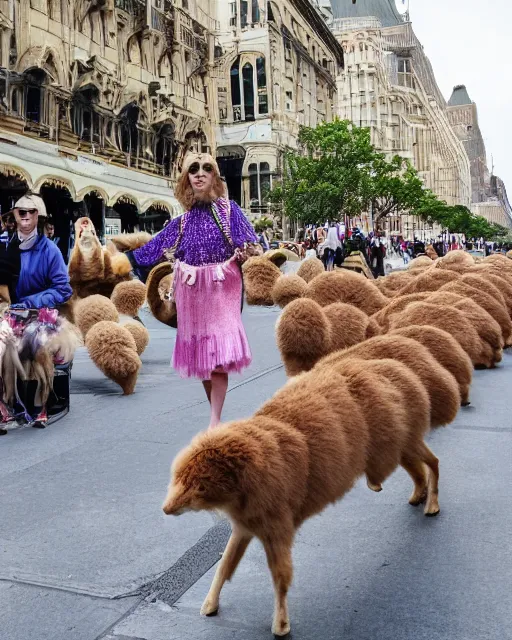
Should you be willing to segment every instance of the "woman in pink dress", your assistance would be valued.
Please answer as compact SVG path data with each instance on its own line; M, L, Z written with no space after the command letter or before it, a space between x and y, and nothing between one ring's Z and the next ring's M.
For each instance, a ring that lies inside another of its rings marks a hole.
M241 264L248 243L257 243L257 235L237 204L228 200L225 185L222 181L216 161L208 154L192 154L186 160L176 190L176 196L187 212L174 219L144 247L128 253L132 264L139 274L173 255L176 260L174 272L174 297L178 315L177 336L172 363L182 377L195 377L201 379L211 406L210 428L219 424L228 385L228 374L240 372L251 363L251 354L241 317L242 298L243 294Z

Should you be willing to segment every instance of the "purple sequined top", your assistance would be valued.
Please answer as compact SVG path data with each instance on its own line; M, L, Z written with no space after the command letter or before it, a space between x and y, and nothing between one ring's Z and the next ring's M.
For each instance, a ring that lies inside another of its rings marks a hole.
M232 201L229 226L232 243L231 245L216 221L209 204L197 204L187 213L182 238L175 253L176 258L192 266L202 266L208 264L222 263L233 256L235 248L240 248L247 242L258 242L257 237L252 226L236 203ZM134 251L133 255L138 265L149 268L163 259L165 250L174 247L178 238L180 227L180 216L170 221L168 225L144 246ZM227 221L226 212L220 206L218 209L222 224L227 229Z

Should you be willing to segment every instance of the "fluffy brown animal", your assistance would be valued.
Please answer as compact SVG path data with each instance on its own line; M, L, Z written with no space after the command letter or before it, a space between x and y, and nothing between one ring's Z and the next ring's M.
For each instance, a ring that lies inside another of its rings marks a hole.
M305 298L293 301L287 305L277 322L276 329L276 341L288 376L293 376L312 368L321 357L329 352L331 340L331 326L327 316L322 308L315 301Z
M306 281L298 275L292 274L288 275L285 275L277 279L271 291L271 296L274 303L282 308L294 300L303 296L307 288Z
M454 420L461 404L461 399L458 384L453 375L438 363L427 348L414 340L397 335L385 335L372 338L343 351L338 351L327 356L319 361L313 370L326 366L334 366L338 363L348 358L354 358L368 360L393 359L400 362L409 367L421 380L430 398L431 418L431 427L436 427L448 424Z
M392 299L383 309L372 316L372 318L381 328L384 333L389 330L390 317L391 318L393 314L401 313L408 305L414 302L423 301L427 299L431 294L431 292L424 292L422 293L418 293L402 295L399 295Z
M451 334L437 327L413 325L391 330L389 335L399 335L416 340L425 346L431 353L435 360L453 375L459 386L462 407L470 404L469 394L473 373L473 365L470 358Z
M152 234L145 232L135 232L137 233L123 234L112 237L107 244L107 249L111 255L115 255L119 252L124 252L130 250L135 250L147 244L152 238Z
M445 256L435 261L435 268L441 269L445 269L463 273L464 272L475 264L474 258L467 252L460 250L449 251Z
M421 427L408 420L408 407L395 408L401 397L391 385L383 382L392 410L389 425L393 425L385 444L380 420L366 421L362 410L351 394L344 377L331 367L302 375L282 389L250 419L229 424L199 435L176 458L173 464L171 482L163 507L165 514L178 515L188 510L223 510L232 522L232 534L201 610L203 615L212 615L218 611L220 593L225 581L231 578L253 537L258 537L264 546L276 594L272 631L276 636L284 636L291 630L286 597L293 575L291 551L295 531L305 520L341 498L362 474L371 472L369 452L377 449L376 442L383 442L378 463L390 462L375 471L383 473L408 456L419 482L425 483L425 464L431 471L426 489L428 510L438 512L437 499L438 461L422 441L422 436L408 431L410 425L419 431ZM303 401L307 396L310 410L303 412Z
M117 283L110 297L110 298L120 314L126 315L133 318L137 316L146 299L146 287L141 281L133 280L133 281Z
M416 302L407 306L405 310L398 314L393 315L390 320L390 329L406 327L413 325L424 326L433 326L445 330L453 336L470 358L474 366L481 366L482 354L482 342L476 330L466 317L463 312L458 309L424 302Z
M363 312L351 305L340 303L335 303L322 308L315 302L306 297L289 303L276 325L276 340L288 375L293 376L311 369L320 358L329 353L352 346L381 333L380 327Z
M170 295L172 290L173 276L173 265L169 262L164 262L154 267L148 276L146 285L147 289L147 302L153 316L162 323L173 328L177 328L177 319L176 306L170 299Z
M512 274L512 264L509 258L500 254L492 254L483 259L483 264L489 264L487 263L495 264L499 266L504 270Z
M391 273L385 277L380 277L374 282L379 289L386 297L391 298L394 296L416 277L417 274L407 270L402 271L397 271Z
M409 270L421 269L422 270L433 266L433 261L429 256L424 255L413 259L409 264Z
M257 305L270 306L274 304L272 297L272 289L277 281L282 275L280 269L274 264L263 256L260 256L251 258L244 263L243 268L245 293L248 305Z
M485 280L481 278L479 279L480 283L478 288L460 278L458 280L447 284L441 287L440 291L449 291L472 299L488 312L498 323L501 329L504 341L505 347L512 346L512 322L503 301L488 293L488 287ZM500 294L499 298L503 299ZM473 279L472 283L476 282Z
M75 307L75 321L77 326L85 339L89 330L97 323L104 320L115 322L119 322L119 312L111 300L104 295L95 294L76 302Z
M467 319L471 322L484 344L482 348L482 358L485 362L485 368L492 368L502 360L502 352L504 343L501 329L497 322L481 307L472 299L454 293L443 291L438 291L433 293L427 300L427 302L444 306L451 306L462 311Z
M324 273L325 269L324 265L321 260L315 257L304 260L300 265L296 275L300 277L307 283L314 279L315 277Z
M145 350L149 344L150 336L149 332L142 323L127 316L120 318L120 326L124 327L132 336L135 342L137 354L140 356Z
M85 343L91 358L101 371L121 387L124 395L129 395L134 392L139 370L141 366L141 362L137 352L137 347L134 339L129 331L115 322L109 321L101 321L89 329L85 339Z
M121 253L112 255L102 247L95 230L94 225L90 219L84 217L78 219L75 224L75 244L71 254L68 268L71 285L76 296L82 298L94 294L100 294L110 297L117 283L130 279L131 265L127 257Z
M500 272L499 268L491 264L482 264L473 266L467 273L473 275L479 276L484 278L500 291L504 299L505 304L509 314L512 318L512 274L502 271Z
M407 284L405 286L397 295L404 295L414 293L418 293L434 291L451 282L460 278L460 275L450 270L438 269L432 267L422 272L413 280Z
M372 315L384 307L389 301L379 290L375 284L363 275L346 270L340 270L335 272L326 272L314 278L308 285L305 293L305 297L312 299L323 307L334 303L341 302L353 305L368 315Z

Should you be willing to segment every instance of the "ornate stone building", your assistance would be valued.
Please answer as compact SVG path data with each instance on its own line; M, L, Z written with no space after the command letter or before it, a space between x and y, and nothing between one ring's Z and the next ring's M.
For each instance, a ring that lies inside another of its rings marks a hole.
M331 28L345 51L345 69L338 82L338 115L371 130L373 144L388 155L397 154L409 159L418 171L426 186L449 204L471 205L471 183L469 159L462 144L450 125L446 103L437 85L432 68L407 16L402 16L396 9L394 0L357 0L356 5L349 0L331 0L334 19ZM412 237L422 225L410 216L388 220L390 232Z
M214 53L215 5L213 0L6 0L0 0L0 205L4 211L11 207L16 196L28 188L41 193L56 221L58 235L67 239L70 232L70 221L79 214L89 213L102 234L108 226L130 230L137 226L151 230L160 229L164 219L180 210L171 190L187 149L210 149L214 147L211 107L213 100L209 75Z
M472 209L475 213L482 215L490 221L512 229L512 211L503 181L488 170L485 145L478 121L478 113L476 104L472 102L464 85L458 85L454 89L448 104L447 112L449 120L456 134L463 144L469 158L471 167Z
M332 119L336 112L336 78L343 65L343 50L326 24L330 11L329 1L289 0L283 2L256 0L231 0L219 4L219 30L215 52L213 79L215 106L217 157L226 177L231 196L256 213L265 210L266 198L274 176L280 174L283 149L296 147L299 125L314 126L321 121Z

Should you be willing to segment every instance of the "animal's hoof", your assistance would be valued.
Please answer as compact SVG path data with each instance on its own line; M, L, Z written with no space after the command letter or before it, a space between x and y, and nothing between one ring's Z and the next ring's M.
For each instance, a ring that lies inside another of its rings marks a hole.
M440 510L439 506L434 506L436 507L432 507L429 509L425 509L424 514L425 516L429 517L433 517L437 516L440 512Z
M367 478L367 485L369 489L375 492L381 492L382 490L383 489L381 484L375 484L371 483Z
M219 607L218 603L213 603L206 599L201 608L200 613L202 616L212 617L217 615Z
M417 506L421 504L426 503L425 502L427 498L427 489L423 490L425 491L419 492L414 492L412 496L411 496L409 500L409 504L413 506Z
M291 627L290 623L287 619L286 621L280 621L274 622L272 628L272 632L275 637L282 637L287 636L290 632Z
M461 406L464 407L470 406L471 402L469 401L461 403Z

